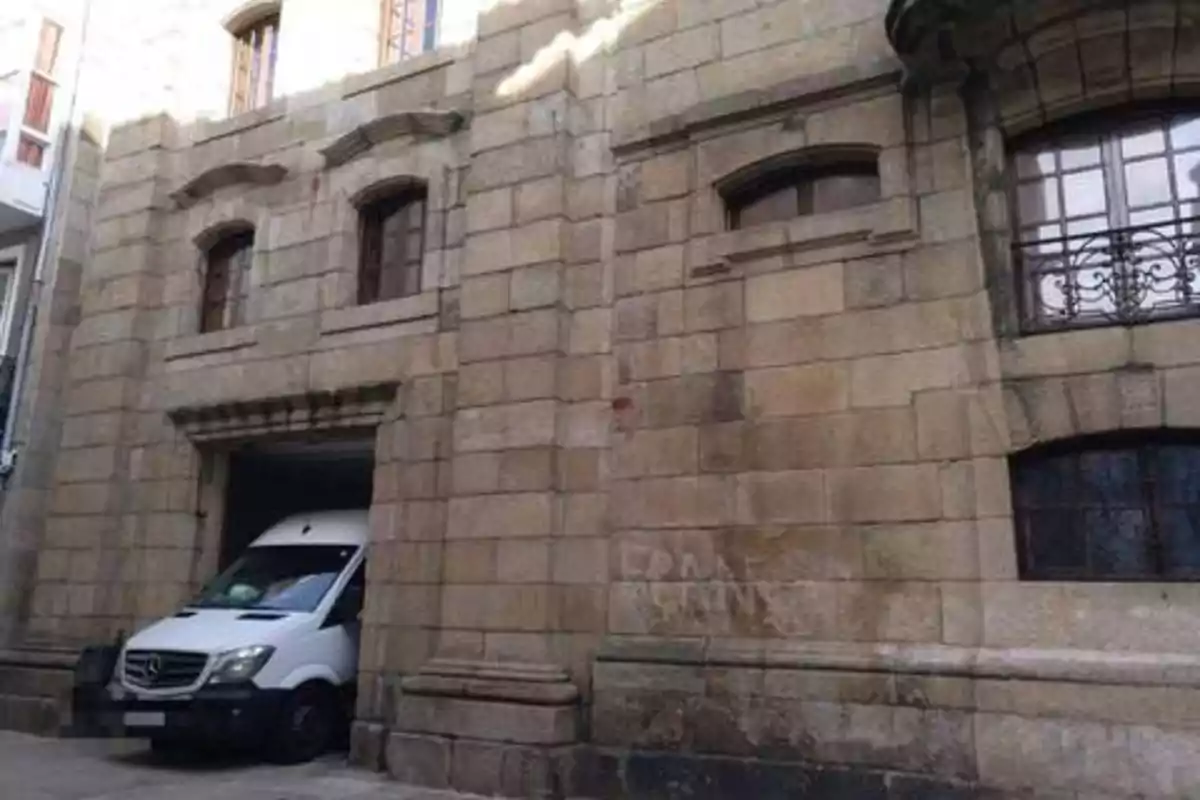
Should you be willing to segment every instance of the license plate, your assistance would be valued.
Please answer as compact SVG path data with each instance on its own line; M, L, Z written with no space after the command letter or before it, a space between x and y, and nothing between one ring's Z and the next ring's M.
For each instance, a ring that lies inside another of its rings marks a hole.
M129 727L162 727L166 725L165 712L157 711L152 712L126 712L123 718L124 724Z

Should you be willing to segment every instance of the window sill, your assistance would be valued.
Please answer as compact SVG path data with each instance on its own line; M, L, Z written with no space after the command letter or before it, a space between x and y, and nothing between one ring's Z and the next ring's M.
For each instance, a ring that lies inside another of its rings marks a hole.
M364 305L329 310L322 313L320 326L322 335L337 334L371 328L377 328L436 317L440 314L439 291L433 290L408 297Z
M742 261L791 251L835 246L852 242L881 243L917 235L917 220L913 200L907 197L898 197L854 209L801 217L786 221L766 224L719 234L714 237L709 253L719 261Z
M257 331L252 325L181 337L168 342L165 347L164 360L170 361L241 349L253 346L257 343Z

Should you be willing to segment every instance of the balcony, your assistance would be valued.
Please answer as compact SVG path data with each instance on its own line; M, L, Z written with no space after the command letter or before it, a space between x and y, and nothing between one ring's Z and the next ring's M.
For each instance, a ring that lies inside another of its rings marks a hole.
M1014 250L1023 289L1022 326L1027 333L1118 324L1126 325L1187 316L1200 316L1200 217L1171 223L1114 230L1069 237L1017 243Z
M992 68L998 55L1011 45L1023 45L1034 36L1043 35L1061 23L1070 23L1094 11L1114 11L1118 14L1125 14L1121 1L1105 0L891 0L885 20L887 34L894 49L906 64L911 78L928 83L945 74L960 71L965 67ZM1124 0L1131 14L1157 4L1136 0ZM1000 60L1006 62L1018 54L1011 53ZM1099 29L1111 28L1111 22L1105 22ZM1185 5L1196 0L1181 0Z

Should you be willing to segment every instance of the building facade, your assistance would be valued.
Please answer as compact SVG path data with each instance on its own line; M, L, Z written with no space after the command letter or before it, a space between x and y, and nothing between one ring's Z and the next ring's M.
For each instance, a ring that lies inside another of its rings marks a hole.
M161 112L114 127L104 146L78 286L52 284L65 312L34 333L38 389L20 403L29 433L4 499L5 541L30 564L9 579L9 703L41 713L52 704L37 676L54 671L50 650L111 638L174 610L266 519L309 503L370 503L372 532L352 758L406 781L514 796L1193 797L1200 791L1199 495L1200 431L1200 3L1147 0L995 0L512 0L461 5L451 25L427 2L399 21L377 3L189 4L154 28L176 59L143 75Z

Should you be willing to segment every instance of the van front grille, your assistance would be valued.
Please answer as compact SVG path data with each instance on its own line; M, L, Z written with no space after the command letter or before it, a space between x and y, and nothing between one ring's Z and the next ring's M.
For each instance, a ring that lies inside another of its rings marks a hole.
M164 651L132 650L125 653L123 677L128 684L144 688L178 688L190 686L198 681L207 663L208 654L182 651Z

